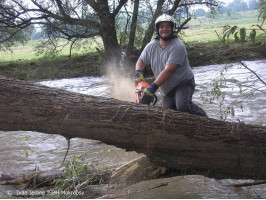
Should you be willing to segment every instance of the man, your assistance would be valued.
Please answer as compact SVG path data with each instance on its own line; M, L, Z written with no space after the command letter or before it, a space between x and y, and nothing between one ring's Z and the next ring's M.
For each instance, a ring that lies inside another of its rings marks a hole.
M153 100L154 94L159 87L163 97L162 106L183 112L186 112L203 116L207 116L206 112L201 108L192 102L192 97L195 87L194 75L189 65L186 48L182 41L181 41L174 35L175 25L175 20L170 15L164 14L156 18L155 27L157 35L157 38L151 42L145 47L136 64L135 81L139 82L144 79L142 72L145 66L146 65L150 64L154 75L156 79L149 87L145 89L142 99L142 102L149 105Z

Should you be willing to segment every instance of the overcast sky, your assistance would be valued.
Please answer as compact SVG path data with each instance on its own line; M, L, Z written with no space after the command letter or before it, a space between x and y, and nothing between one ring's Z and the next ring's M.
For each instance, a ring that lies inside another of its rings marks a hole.
M207 10L208 10L207 6L203 5L198 5L194 7L192 7L192 10L196 10L200 8ZM224 2L225 3L224 6L228 6L229 3L233 2L233 0L219 0L220 2ZM242 1L247 3L247 5L249 0L242 0Z
M224 2L228 4L229 3L233 2L233 0L221 0L219 1ZM245 1L247 4L248 2L248 0L242 0Z
M228 3L234 1L232 0L220 0L223 2Z
M221 0L221 2L223 2L227 4L232 2L234 0Z

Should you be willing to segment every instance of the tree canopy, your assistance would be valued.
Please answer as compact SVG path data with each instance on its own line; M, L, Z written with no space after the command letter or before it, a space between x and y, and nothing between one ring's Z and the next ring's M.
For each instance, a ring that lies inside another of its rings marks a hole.
M233 10L238 12L242 12L243 11L248 10L248 6L247 3L241 0L234 0L233 2L228 5L228 7L229 7Z
M124 32L130 33L130 36L125 43L128 49L132 51L134 45L134 41L136 37L136 29L140 23L145 25L144 32L142 39L142 47L146 45L151 39L154 31L154 22L157 16L163 13L168 13L176 18L180 23L190 16L186 15L180 13L185 11L189 12L189 8L194 5L204 4L209 7L218 6L219 1L213 0L191 0L187 1L181 0L159 0L155 2L139 0L132 1L124 0L71 0L47 0L43 1L31 0L27 1L17 0L0 0L0 48L3 49L9 47L17 42L25 42L30 38L29 33L34 26L38 26L49 41L53 41L52 46L56 47L55 38L63 38L73 44L79 40L96 36L100 36L103 42L105 58L116 58L120 53L120 48L119 39L121 39L121 22L124 21Z

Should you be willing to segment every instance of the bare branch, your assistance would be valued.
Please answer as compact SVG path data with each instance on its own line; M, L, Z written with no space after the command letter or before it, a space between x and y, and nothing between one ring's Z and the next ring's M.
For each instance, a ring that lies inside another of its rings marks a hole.
M60 11L63 16L68 17L70 16L66 15L64 8L63 8L61 0L55 0Z
M173 15L177 8L178 8L181 1L182 0L175 0L174 3L173 7L167 12L171 15Z
M49 9L44 8L34 0L31 0L35 5L39 7L39 10L37 11L41 12L46 13L48 16L57 20L59 20L69 24L85 26L90 26L97 29L99 28L99 22L98 22L88 19L85 20L81 19L72 18L68 15L62 16L55 14L48 10Z
M184 21L177 29L177 33L176 31L177 35L182 29L186 29L184 27L188 22L189 21L193 18L190 17Z
M113 16L116 16L120 10L127 2L127 0L120 0L119 4L113 12Z

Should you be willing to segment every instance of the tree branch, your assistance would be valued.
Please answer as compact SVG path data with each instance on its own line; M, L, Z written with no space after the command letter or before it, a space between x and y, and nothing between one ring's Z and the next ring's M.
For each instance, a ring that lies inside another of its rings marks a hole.
M238 62L243 66L257 77L259 81L265 85L266 86L265 80L264 82L257 73L249 68L248 66L239 59L237 55L233 54L235 53L233 52L232 51L228 46L229 45L224 44L222 39L216 30L215 31L216 33L221 42L225 45L226 48L234 58L237 62Z
M95 10L97 10L97 2L96 4L95 0L86 0L87 3Z
M127 2L127 0L120 0L119 4L118 5L114 11L113 12L113 16L116 16L120 10Z
M190 17L184 21L177 29L176 35L177 34L183 29L185 28L183 28L188 22L189 21L193 18Z
M55 0L59 9L59 10L64 17L69 17L65 12L63 7L62 4L61 0Z
M173 15L177 8L178 8L181 1L182 0L175 0L174 3L173 7L167 12L171 15Z
M47 9L44 8L34 0L30 0L39 8L39 12L41 12L45 13L50 17L55 19L58 20L65 22L68 24L77 25L88 26L88 25L94 28L98 29L100 25L98 24L100 23L92 20L86 19L87 20L72 18L71 17L67 15L64 17L61 16L53 13Z

